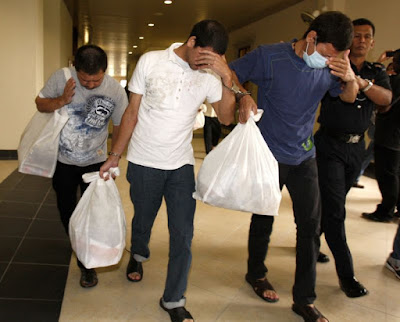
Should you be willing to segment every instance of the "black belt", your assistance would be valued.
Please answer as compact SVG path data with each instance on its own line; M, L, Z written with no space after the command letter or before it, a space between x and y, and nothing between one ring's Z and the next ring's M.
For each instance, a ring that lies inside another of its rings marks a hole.
M331 130L324 127L320 127L321 131L329 136L334 138L340 141L350 144L354 144L360 142L364 137L364 133L359 134L359 133L354 134L348 133L342 133Z

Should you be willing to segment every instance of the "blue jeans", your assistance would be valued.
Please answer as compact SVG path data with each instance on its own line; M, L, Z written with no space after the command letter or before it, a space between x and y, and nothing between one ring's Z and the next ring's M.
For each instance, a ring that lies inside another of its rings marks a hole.
M191 251L191 244L193 236L193 223L196 203L192 196L195 189L194 172L192 165L185 165L175 170L161 170L138 165L128 162L127 179L130 184L130 194L134 209L134 216L132 222L131 253L138 262L150 258L149 241L153 224L164 196L167 208L168 225L170 237L168 270L163 299L164 305L168 308L184 306L185 302L184 294L187 287L188 273L190 268L192 256Z

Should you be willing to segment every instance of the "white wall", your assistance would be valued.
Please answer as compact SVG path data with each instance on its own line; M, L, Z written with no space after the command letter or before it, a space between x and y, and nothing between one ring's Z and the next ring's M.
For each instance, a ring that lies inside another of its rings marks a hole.
M0 36L2 40L2 49L0 53L0 57L2 76L0 80L0 109L1 113L0 124L1 131L0 140L0 150L16 150L22 133L26 125L36 110L34 100L50 73L50 69L54 70L68 64L68 60L72 55L72 20L62 0L15 0L11 1L0 1ZM44 33L44 20L46 24L46 33Z
M0 52L0 60L2 76L0 79L0 109L1 113L0 124L1 131L0 140L0 150L16 150L22 131L35 110L34 101L38 88L37 84L42 82L43 56L42 41L43 43L43 30L42 19L43 5L42 0L13 0L13 1L0 1L0 37L2 40L2 49Z

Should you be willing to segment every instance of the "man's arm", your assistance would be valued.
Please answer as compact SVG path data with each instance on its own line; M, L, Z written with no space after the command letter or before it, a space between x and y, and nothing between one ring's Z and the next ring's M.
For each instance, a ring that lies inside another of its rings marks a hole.
M142 97L143 96L139 94L131 93L130 96L129 104L124 113L119 127L118 125L116 133L113 133L111 154L106 161L100 168L100 176L103 177L104 172L108 171L112 167L117 167L121 156L131 137L138 120L138 115L140 104Z
M73 78L70 78L67 82L65 86L64 91L62 95L56 98L42 98L38 96L36 97L35 101L38 111L48 113L50 113L70 103L71 103L73 97L75 92L75 86L76 86L75 82Z
M199 58L195 62L196 64L201 66L200 69L210 69L214 72L221 77L222 85L222 97L220 101L211 104L213 107L218 117L218 119L222 124L227 125L231 124L234 120L235 104L235 97L233 92L226 87L232 88L232 72L229 67L227 63L224 55L220 55L211 51L207 50L200 50Z
M363 92L369 99L377 105L378 111L380 111L380 109L390 105L392 98L392 91L389 90L381 86L373 84L367 91ZM357 81L359 85L360 90L362 90L368 86L369 86L369 82L367 80L357 77Z

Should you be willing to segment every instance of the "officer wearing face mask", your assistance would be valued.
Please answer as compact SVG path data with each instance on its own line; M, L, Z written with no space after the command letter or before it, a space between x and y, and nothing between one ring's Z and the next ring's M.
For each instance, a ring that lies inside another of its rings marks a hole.
M293 301L292 310L303 317L307 321L328 321L314 305L315 295L316 262L319 251L320 215L320 203L313 133L315 114L320 101L327 92L334 97L339 96L343 101L354 103L358 89L358 83L351 67L348 56L353 34L351 19L339 12L327 12L317 17L311 24L302 39L288 42L261 46L230 64L234 74L233 90L237 86L242 92L246 90L239 84L250 81L258 86L258 106L250 95L239 97L239 121L245 123L249 117L250 111L257 113L257 107L265 111L258 125L264 138L279 164L280 188L286 185L292 199L297 232L295 283L293 289ZM266 277L267 269L264 263L275 217L253 214L250 227L248 268L246 278L256 294L267 302L277 302L280 298ZM345 51L343 57L338 57L341 51Z
M354 37L349 56L352 68L357 77L359 91L355 102L347 102L328 93L322 100L321 111L319 118L320 128L315 135L319 181L322 205L322 230L325 234L325 238L335 260L340 287L348 297L358 297L366 295L368 292L364 286L358 282L355 276L351 254L346 240L345 225L346 212L345 207L346 196L360 172L365 149L364 134L370 123L371 116L375 106L379 111L382 107L390 104L392 96L389 79L382 64L366 62L366 57L369 51L373 47L375 28L372 22L366 19L358 19L353 21L354 29Z

